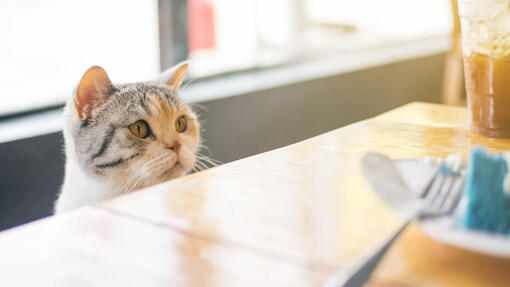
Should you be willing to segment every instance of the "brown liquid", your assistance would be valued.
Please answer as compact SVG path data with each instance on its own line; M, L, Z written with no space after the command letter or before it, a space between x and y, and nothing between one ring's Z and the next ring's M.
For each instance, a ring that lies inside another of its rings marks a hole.
M500 58L496 58L481 54L475 53L471 53L471 55L464 57L464 65L468 106L471 118L472 128L475 132L492 137L510 137L510 56Z

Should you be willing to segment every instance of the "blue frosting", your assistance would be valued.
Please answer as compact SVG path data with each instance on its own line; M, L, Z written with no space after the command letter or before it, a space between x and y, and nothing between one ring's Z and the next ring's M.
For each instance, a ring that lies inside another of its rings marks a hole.
M505 234L509 233L510 229L510 196L504 193L503 186L503 182L507 172L507 167L506 160L500 155L489 155L483 148L477 147L472 150L469 162L467 178L463 191L468 199L467 207L463 222L463 226L470 229L474 229Z

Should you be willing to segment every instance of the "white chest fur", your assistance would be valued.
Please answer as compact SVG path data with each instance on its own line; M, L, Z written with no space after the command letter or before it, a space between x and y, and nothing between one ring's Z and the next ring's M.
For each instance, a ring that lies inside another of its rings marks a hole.
M81 169L72 158L68 158L66 164L66 174L61 193L58 198L55 205L55 213L61 213L81 206L88 205L114 197L114 191L108 183L91 177L81 170Z

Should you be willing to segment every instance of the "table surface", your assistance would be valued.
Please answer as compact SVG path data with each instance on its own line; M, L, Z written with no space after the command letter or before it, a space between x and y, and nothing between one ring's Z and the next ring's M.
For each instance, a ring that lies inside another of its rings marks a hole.
M442 156L455 152L466 153L472 145L481 144L496 150L510 149L510 140L488 138L470 133L466 109L421 103L411 103L376 117L341 128L296 144L234 162L168 182L119 198L19 227L0 234L0 286L317 286L321 286L336 273L352 265L399 225L400 220L370 189L363 180L360 171L360 159L367 151L379 151L395 158ZM421 232L416 222L408 227L383 259L367 286L507 286L509 281L510 261L488 257L432 240Z

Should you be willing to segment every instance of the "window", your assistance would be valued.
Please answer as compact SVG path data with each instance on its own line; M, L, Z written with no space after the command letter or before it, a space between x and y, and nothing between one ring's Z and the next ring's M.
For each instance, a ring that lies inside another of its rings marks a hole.
M246 0L242 1L230 0L188 0L190 47L189 56L193 63L192 74L197 77L250 68L262 67L294 61L309 59L314 57L372 47L398 41L403 41L449 33L452 27L450 0L384 0Z
M158 21L157 0L144 0L134 1L108 0L66 1L62 0L44 1L30 0L32 1L0 1L0 96L0 115L53 105L61 104L69 97L84 71L92 65L101 65L107 70L113 81L123 82L147 79L159 73Z
M125 82L149 79L175 62L189 58L192 62L190 74L195 78L307 60L362 49L379 47L386 44L449 33L452 27L450 0L355 0L127 0L47 1L0 1L0 96L0 116L55 105L62 105L85 70L95 64L105 67L114 82Z

